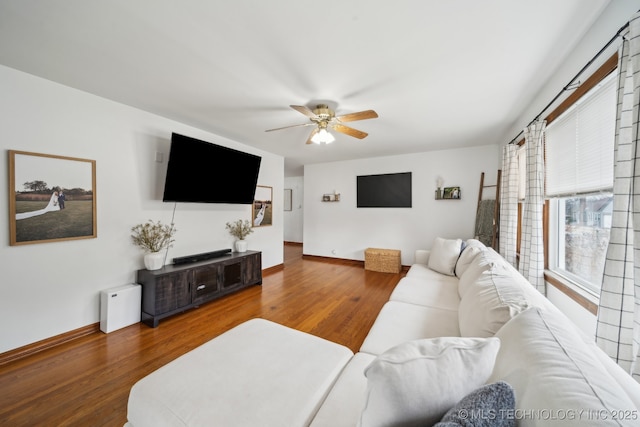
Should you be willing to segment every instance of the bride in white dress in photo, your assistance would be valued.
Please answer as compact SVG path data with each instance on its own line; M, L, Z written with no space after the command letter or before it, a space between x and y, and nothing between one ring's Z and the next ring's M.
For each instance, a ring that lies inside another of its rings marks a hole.
M52 195L47 206L45 208L34 211L27 212L21 213L16 214L16 220L19 220L29 218L36 216L41 215L47 212L56 211L61 210L58 201L58 193L56 190Z
M266 206L265 204L262 204L261 208L256 216L254 220L254 225L256 226L260 226L264 218L264 217Z

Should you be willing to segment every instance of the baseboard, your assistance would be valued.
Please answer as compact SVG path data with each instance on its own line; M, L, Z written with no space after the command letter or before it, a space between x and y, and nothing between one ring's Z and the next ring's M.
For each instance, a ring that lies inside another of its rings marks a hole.
M284 245L291 246L303 246L303 243L301 242L296 242L284 241Z
M345 265L351 265L360 266L364 268L364 261L350 259L330 257L302 254L303 259L311 260L315 260L324 262ZM410 266L401 265L401 273L405 273L409 271Z
M279 264L262 270L262 275L264 276L272 274L283 270L284 268L284 264Z
M57 346L76 339L82 337L100 332L100 324L99 322L58 335L0 354L0 366L34 354Z
M324 262L345 265L353 265L360 266L364 267L364 261L355 260L351 259L340 258L312 255L302 254L303 259L311 260L315 260Z

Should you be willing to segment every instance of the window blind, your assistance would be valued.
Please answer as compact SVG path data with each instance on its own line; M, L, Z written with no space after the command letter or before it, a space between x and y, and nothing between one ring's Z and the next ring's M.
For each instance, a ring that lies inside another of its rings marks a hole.
M546 171L546 196L550 197L583 194L612 189L613 185L613 170L616 111L616 84L615 73L613 73L586 94L568 110L555 120L547 127L545 135Z

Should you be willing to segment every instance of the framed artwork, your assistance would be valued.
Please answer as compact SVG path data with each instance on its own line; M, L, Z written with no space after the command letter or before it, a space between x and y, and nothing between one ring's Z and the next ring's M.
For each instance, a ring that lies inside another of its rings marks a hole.
M284 211L292 211L292 189L284 189L284 203L283 201L284 207Z
M272 187L258 185L256 188L254 200L252 207L252 227L268 226L272 225Z
M93 238L97 237L96 202L96 162L92 160L45 154L9 150L9 206L10 246L69 240Z
M461 192L460 187L445 187L443 190L443 199L461 199Z

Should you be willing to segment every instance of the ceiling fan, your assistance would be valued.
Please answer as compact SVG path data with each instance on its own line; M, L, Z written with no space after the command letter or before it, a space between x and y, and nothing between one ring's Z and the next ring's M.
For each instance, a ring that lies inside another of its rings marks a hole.
M312 110L305 106L290 105L290 107L308 117L311 122L295 125L266 130L268 132L296 127L316 126L310 134L306 142L307 144L316 143L330 143L336 139L327 131L331 129L359 139L365 138L368 134L364 132L344 125L343 123L354 121L375 118L379 117L374 110L369 110L337 116L334 111L324 104L319 104Z

